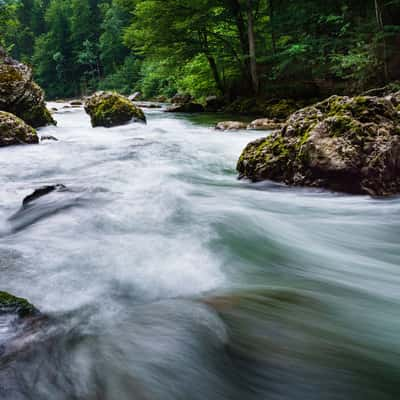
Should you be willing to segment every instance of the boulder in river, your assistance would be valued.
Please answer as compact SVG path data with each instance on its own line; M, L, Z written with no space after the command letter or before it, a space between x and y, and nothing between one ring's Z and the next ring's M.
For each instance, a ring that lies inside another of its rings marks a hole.
M262 118L251 122L247 127L247 129L252 130L275 130L283 128L283 124L274 120L273 120L266 118Z
M125 97L119 94L111 92L98 92L88 98L85 104L85 111L90 115L92 126L95 127L99 126L110 127L121 125L133 121L147 122L145 116L142 110L134 105L132 102Z
M21 119L14 115L8 112L0 111L0 147L5 146L23 144L37 144L39 141L39 139L35 129L28 125Z
M0 292L0 314L8 313L12 313L17 314L21 317L28 317L33 316L39 314L39 311L31 304L27 300L22 298L16 297L6 292Z
M66 191L67 189L66 185L60 184L55 184L57 185L52 185L44 186L35 190L33 193L24 198L23 203L23 207L25 207L37 199L46 195L52 192L56 191L60 192L61 191Z
M180 104L176 104L166 109L165 112L172 112L191 113L195 113L204 112L204 107L200 104L191 102L187 102L187 103Z
M58 140L55 136L49 135L45 135L40 137L40 141L58 141Z
M56 124L50 113L47 109L44 100L44 91L33 81L32 70L28 66L13 59L5 55L4 51L0 51L0 110L6 111L14 114L21 118L28 124L35 128L51 124Z
M369 194L375 196L386 196L400 193L400 119L396 96L378 97L361 96L352 98L348 97L333 96L317 104L300 110L291 115L281 130L273 133L269 136L250 143L244 150L238 162L237 168L241 177L246 177L254 181L269 180L286 183L290 185L318 187L356 194Z
M82 101L78 100L72 100L70 103L70 105L74 107L75 106L81 106L83 105Z
M237 121L224 121L217 123L215 127L216 130L220 130L224 131L229 130L244 130L247 128L247 124L243 122Z

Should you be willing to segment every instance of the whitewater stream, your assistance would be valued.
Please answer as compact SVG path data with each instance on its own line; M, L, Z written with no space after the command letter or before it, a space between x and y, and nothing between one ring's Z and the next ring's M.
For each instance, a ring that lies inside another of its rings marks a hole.
M0 399L5 400L260 400L400 399L400 199L377 200L366 196L349 196L320 190L291 188L267 182L258 184L237 180L236 162L245 145L266 132L218 132L211 128L220 116L179 116L146 109L148 124L132 124L109 129L91 128L89 118L81 108L62 109L58 103L57 126L40 129L40 135L54 135L59 141L44 141L39 145L0 148L0 289L28 299L42 312L43 318L23 323L10 316L0 317ZM21 208L23 199L39 187L63 183L67 189L50 193Z

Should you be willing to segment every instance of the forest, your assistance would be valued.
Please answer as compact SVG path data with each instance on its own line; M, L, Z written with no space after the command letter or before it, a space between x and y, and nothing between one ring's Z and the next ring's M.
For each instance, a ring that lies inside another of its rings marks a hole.
M13 57L34 67L35 79L45 90L49 99L85 95L97 90L116 90L124 94L140 91L146 99L158 96L172 97L176 92L189 93L200 100L212 95L222 96L231 100L240 97L260 96L264 97L283 96L295 98L321 97L334 93L355 93L400 79L400 0L234 0L0 0L0 43Z

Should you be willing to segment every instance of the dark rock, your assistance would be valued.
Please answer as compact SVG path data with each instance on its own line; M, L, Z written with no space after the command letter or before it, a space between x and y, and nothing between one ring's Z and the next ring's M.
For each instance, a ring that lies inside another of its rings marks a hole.
M58 185L50 185L42 187L37 189L31 194L24 198L23 203L23 207L27 206L31 203L39 198L44 196L52 192L57 191L66 191L67 189L66 185L60 184L56 184Z
M204 107L200 104L194 103L188 102L190 103L186 103L178 105L174 105L166 109L165 112L172 112L191 113L195 113L204 112Z
M73 106L81 106L83 105L82 101L78 100L74 100L70 102L70 105Z
M50 135L46 136L41 136L40 139L42 141L57 141L59 140L55 137Z
M320 187L349 193L382 196L400 193L400 121L399 114L392 101L387 98L371 97L344 97L334 96L324 101L298 111L291 116L281 130L249 144L243 152L237 166L240 176L256 181L267 179L292 185Z
M16 115L22 119L28 124L35 128L55 123L50 113L45 106L43 90L33 81L32 75L32 71L28 66L6 56L2 49L0 56L0 110L6 111Z
M0 314L8 313L12 313L17 314L21 317L28 317L38 315L39 311L31 304L25 299L16 297L6 292L0 292Z
M193 97L189 94L175 94L171 99L171 103L176 104L183 104L191 102L193 99Z
M23 144L37 144L39 141L39 139L35 129L28 125L21 119L10 113L2 111L0 111L0 147L5 146Z
M223 98L215 96L210 96L206 98L205 105L205 111L208 112L217 112L222 110L225 104L225 100Z
M229 130L243 130L247 128L247 124L243 122L235 121L224 121L217 123L217 125L215 127L216 130L220 130L224 131Z
M134 105L134 104L125 97L116 93L108 92L99 92L88 98L85 104L85 111L90 115L92 126L95 127L99 126L110 127L121 125L133 121L147 122L145 116L142 110Z

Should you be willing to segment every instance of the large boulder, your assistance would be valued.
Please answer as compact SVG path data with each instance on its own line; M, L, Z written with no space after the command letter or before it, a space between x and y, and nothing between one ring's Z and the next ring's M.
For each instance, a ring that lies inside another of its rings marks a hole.
M0 314L10 313L17 314L21 317L28 317L33 316L39 314L39 311L31 304L25 299L16 297L6 292L0 292Z
M299 110L290 117L281 130L249 144L242 153L237 166L241 177L246 177L256 182L267 179L292 185L319 187L356 194L368 194L376 196L392 195L400 192L400 120L396 95L384 98L363 96L351 98L335 96L309 107Z
M32 71L28 66L10 58L5 55L4 51L0 51L0 110L11 112L24 120L25 122L34 127L38 127L56 123L45 106L43 90L33 81L32 75Z
M137 121L146 122L145 116L142 110L134 105L129 99L119 94L111 92L97 92L86 100L85 107L85 111L90 115L92 126L95 127L99 126L110 127L116 126L128 123L132 121Z
M39 143L39 139L35 129L28 125L21 119L10 113L2 111L0 111L0 147L12 145L25 144L35 144Z

